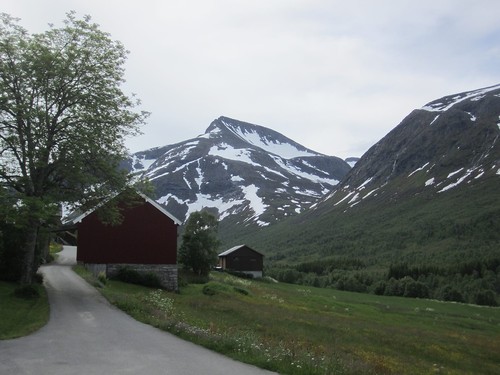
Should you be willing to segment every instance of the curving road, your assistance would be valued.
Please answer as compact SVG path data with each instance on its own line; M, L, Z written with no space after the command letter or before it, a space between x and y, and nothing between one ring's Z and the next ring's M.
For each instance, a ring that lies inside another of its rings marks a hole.
M0 341L0 374L48 374L53 375L86 374L139 374L143 375L162 374L174 375L217 374L236 374L240 375L271 374L267 371L235 361L142 323L138 322L108 303L99 293L71 270L71 266L75 261L76 247L65 247L56 264L48 265L42 267L51 309L50 319L47 325L32 335L12 340Z

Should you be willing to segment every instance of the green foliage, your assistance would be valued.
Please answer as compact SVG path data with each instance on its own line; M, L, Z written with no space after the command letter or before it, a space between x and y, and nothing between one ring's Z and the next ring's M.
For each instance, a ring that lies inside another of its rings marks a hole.
M0 15L0 143L0 200L0 216L5 216L8 222L24 228L22 275L23 283L30 283L40 260L34 255L39 227L54 225L53 218L59 211L58 202L67 202L89 208L111 193L121 190L130 179L118 166L126 154L124 138L137 133L139 125L143 124L148 113L135 111L138 101L125 95L121 89L127 52L121 43L113 40L87 17L78 19L70 12L60 28L51 27L48 31L32 35L17 24L17 20L5 14Z
M205 295L209 296L213 296L217 294L230 292L229 291L230 289L225 285L218 283L213 282L209 282L209 283L203 286L202 293Z
M157 275L153 273L149 272L142 273L130 268L126 266L124 267L120 267L114 279L124 282L129 283L146 286L152 288L162 288L161 283Z
M495 304L500 304L500 259L498 255L498 244L500 240L500 191L498 187L498 176L493 176L472 184L464 184L441 194L425 191L417 195L400 197L397 188L379 195L374 195L352 208L324 204L313 210L268 227L244 233L242 229L221 222L221 238L225 245L228 241L245 243L264 253L266 257L266 274L280 281L306 285L339 288L346 290L401 296L405 295L405 286L401 280L406 276L426 286L430 298L461 301L465 302L488 301L493 304L493 299L475 296L478 290L490 290L494 295ZM426 295L425 288L418 284L419 292L412 291L412 283L405 296Z
M200 275L193 272L192 270L182 268L178 270L179 284L179 285L198 284L204 284L208 282L209 280L209 275Z
M179 250L179 261L187 268L192 270L195 274L202 275L207 275L210 271L217 263L217 251L219 244L217 237L218 223L216 217L205 211L199 211L191 213L186 223L182 237L182 243Z
M21 250L23 245L23 231L14 225L0 221L0 280L15 282L21 278L22 272L23 254Z
M100 272L97 277L98 280L101 284L105 285L107 283L107 279L106 274L105 272Z
M320 261L314 262L300 263L295 266L287 266L273 267L266 270L266 274L283 282L320 287L331 287L341 290L357 292L367 292L379 295L408 297L409 298L433 298L438 300L464 302L484 305L495 306L499 305L500 285L500 257L488 258L452 263L446 266L431 265L418 265L410 266L407 262L395 263L391 264L386 273L377 271L371 271L366 268L358 269L337 269L329 267L330 261L325 260L323 268ZM315 271L317 272L302 272L298 270Z

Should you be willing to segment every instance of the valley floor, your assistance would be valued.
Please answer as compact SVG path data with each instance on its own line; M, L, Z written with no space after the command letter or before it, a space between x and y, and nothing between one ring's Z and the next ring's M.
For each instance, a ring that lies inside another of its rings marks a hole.
M435 373L458 374L495 374L500 362L500 308L496 308L429 300L379 296L269 282L240 279L223 273L213 273L208 284L190 284L182 287L179 295L109 280L101 290L110 301L138 319L240 360L271 370L288 374L424 374Z

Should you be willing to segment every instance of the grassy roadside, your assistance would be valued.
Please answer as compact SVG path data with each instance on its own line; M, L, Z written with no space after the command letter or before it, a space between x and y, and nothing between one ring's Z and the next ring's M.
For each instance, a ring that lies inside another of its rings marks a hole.
M209 283L204 285L192 284L182 287L180 293L176 294L108 280L100 290L114 304L139 320L168 331L239 360L285 374L421 374L439 373L450 374L495 374L500 362L500 309L434 301L360 294L286 284L278 284L244 280L225 274L213 273ZM95 285L96 281L83 270L78 271Z
M15 283L0 281L0 340L12 339L28 335L44 326L48 321L50 311L47 294L42 284L34 284L33 287L39 296L30 296L25 291L23 296L16 296L15 291L19 288L19 284ZM50 260L56 259L57 255L63 248L62 244L51 243L49 248Z
M20 286L18 284L5 282L0 281L0 339L2 340L20 337L27 335L37 330L45 325L49 318L49 305L45 289L42 285L36 284L33 286L39 293L39 297L18 297L14 295L14 291Z

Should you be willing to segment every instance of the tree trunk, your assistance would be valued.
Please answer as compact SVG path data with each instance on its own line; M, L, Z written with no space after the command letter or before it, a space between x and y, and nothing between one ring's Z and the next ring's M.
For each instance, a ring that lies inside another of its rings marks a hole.
M37 240L38 226L38 221L34 218L30 218L25 232L25 244L23 248L23 260L21 280L21 284L25 285L29 285L33 283L34 275L37 269L37 264L35 264L35 253Z

